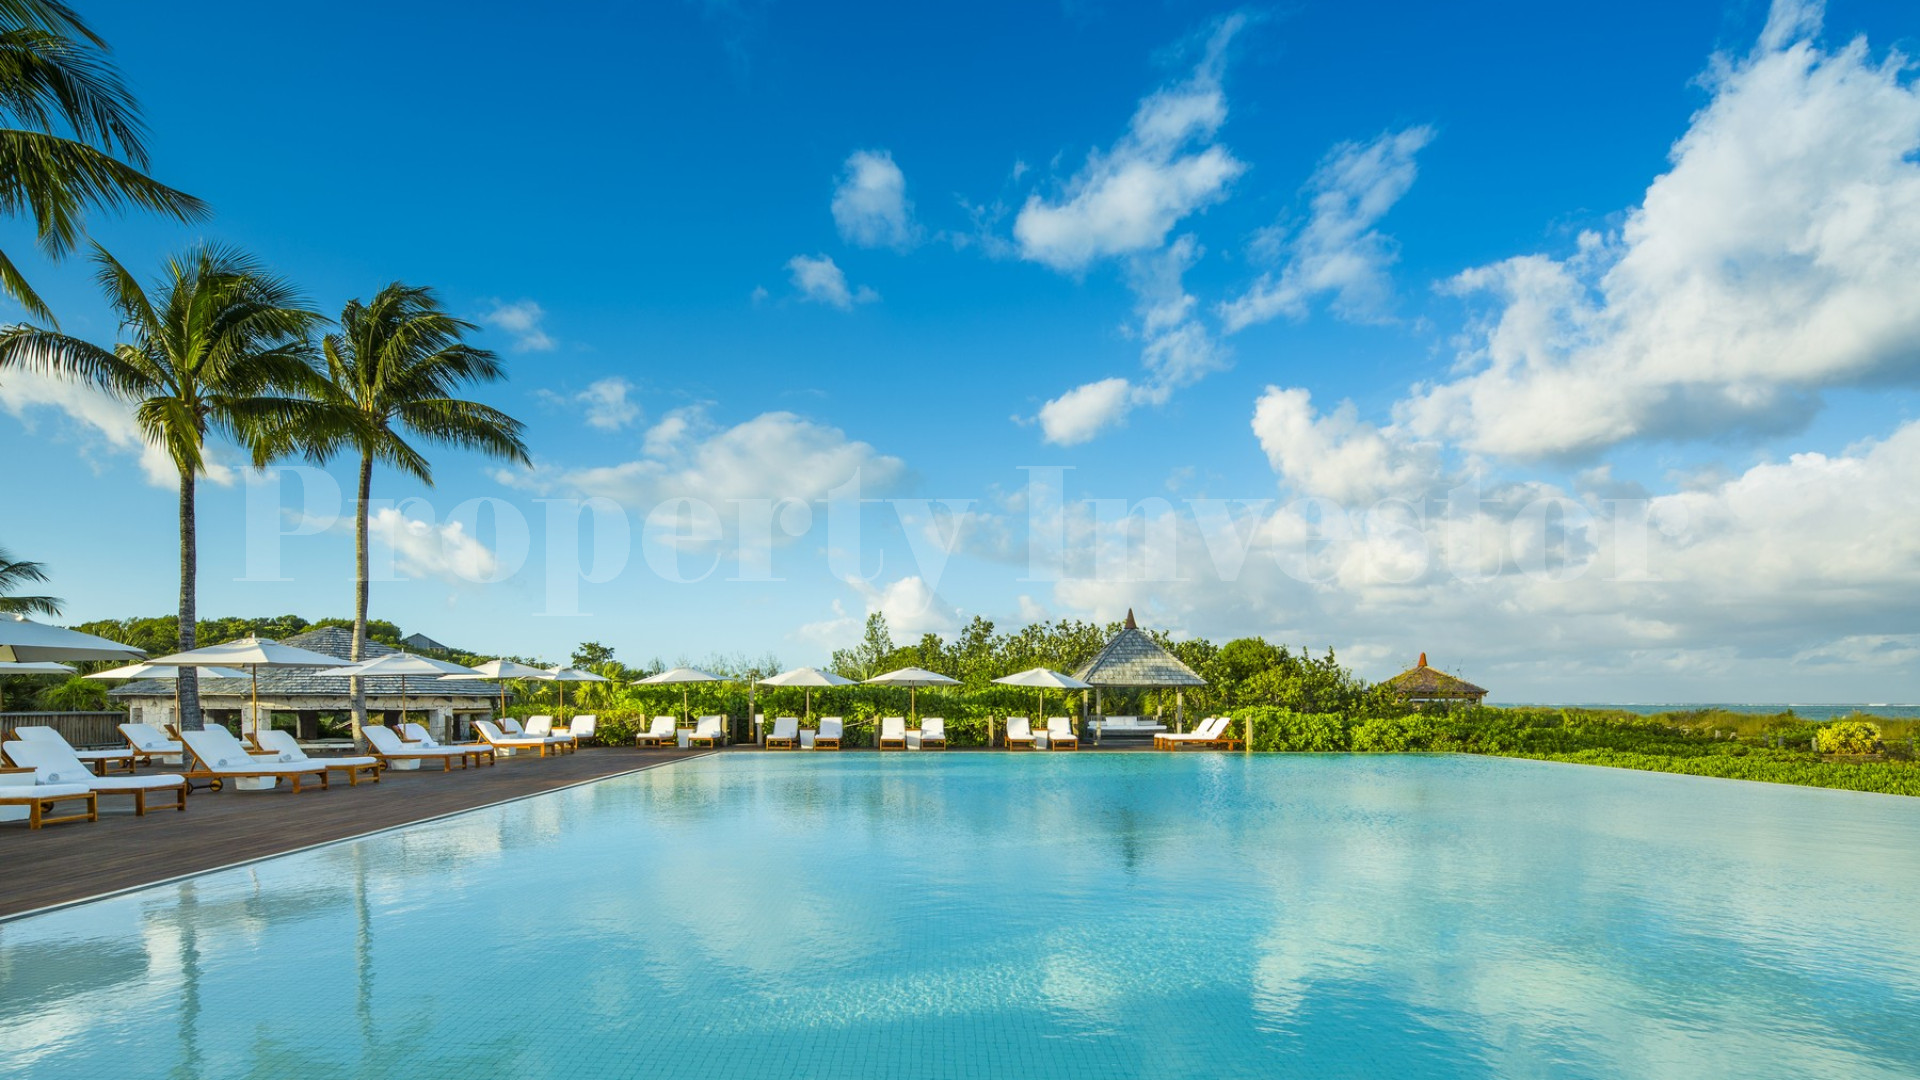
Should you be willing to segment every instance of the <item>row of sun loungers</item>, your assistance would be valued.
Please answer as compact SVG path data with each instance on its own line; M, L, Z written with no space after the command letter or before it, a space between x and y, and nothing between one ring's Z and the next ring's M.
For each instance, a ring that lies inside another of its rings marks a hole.
M326 790L337 777L356 787L361 781L378 782L384 769L400 763L440 762L443 770L495 763L498 753L532 749L540 754L571 752L596 729L594 716L580 716L561 729L548 717L532 717L524 728L514 720L476 722L480 742L441 745L420 724L405 723L399 731L379 724L362 728L372 751L368 755L310 757L290 732L275 729L248 736L246 742L218 724L200 731L164 732L143 723L119 724L127 749L76 750L52 727L24 726L12 730L13 739L0 743L0 819L25 817L32 830L54 822L97 821L101 797L130 796L136 816L144 816L149 809L183 810L194 782L205 781L217 790L230 784L240 790L276 788L284 780L295 794L312 785ZM135 768L157 762L180 771L136 775Z

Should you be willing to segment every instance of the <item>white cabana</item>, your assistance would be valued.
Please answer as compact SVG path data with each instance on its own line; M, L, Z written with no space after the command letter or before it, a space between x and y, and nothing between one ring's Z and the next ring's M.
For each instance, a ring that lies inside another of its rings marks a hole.
M811 689L855 685L857 681L812 667L801 667L758 680L758 685L805 689L806 717L811 720Z
M681 685L683 690L683 710L691 721L689 685L695 683L727 681L725 677L706 672L699 669L681 666L666 670L639 680L638 685Z
M0 613L0 662L133 660L145 656L144 650L103 638L37 622L15 613Z
M959 685L959 680L923 668L909 667L890 672L865 680L868 685L904 686L910 690L910 718L917 721L917 689L926 686L946 686Z

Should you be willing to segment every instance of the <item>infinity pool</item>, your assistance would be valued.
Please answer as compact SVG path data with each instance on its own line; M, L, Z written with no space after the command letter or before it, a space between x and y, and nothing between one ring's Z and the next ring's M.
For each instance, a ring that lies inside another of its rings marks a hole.
M1137 1077L1912 1078L1920 1066L1920 800L1504 760L1448 757L1169 755L724 755L667 767L0 925L0 1075L25 1077L868 1078Z

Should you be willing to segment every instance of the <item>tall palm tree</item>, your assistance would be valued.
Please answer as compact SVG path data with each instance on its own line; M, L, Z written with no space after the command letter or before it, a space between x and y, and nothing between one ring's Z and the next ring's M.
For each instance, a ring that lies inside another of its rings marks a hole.
M28 213L34 220L38 247L55 260L71 251L84 234L83 219L87 210L141 208L186 221L206 215L202 202L151 179L138 107L108 59L106 43L72 9L56 0L0 0L0 126L0 214ZM0 250L0 287L35 318L52 321L51 312L10 257Z
M291 393L314 377L310 336L324 318L303 306L295 289L240 252L225 247L201 247L168 261L151 295L116 259L95 245L96 279L120 319L122 341L109 349L48 329L23 324L0 330L0 370L11 364L88 383L133 405L136 421L149 443L164 450L179 472L180 584L178 618L179 647L184 650L195 647L197 556L195 501L197 478L207 470L207 436L223 435L251 448L256 466L269 459L274 434L301 404ZM181 722L189 731L202 728L195 677L188 667L178 681Z
M58 615L63 603L60 599L48 596L15 595L15 590L28 583L39 583L48 580L44 566L37 562L16 560L6 548L0 546L0 613Z
M368 507L374 463L387 464L431 487L433 480L429 461L407 439L468 449L522 463L529 461L521 422L496 409L454 396L467 384L503 379L504 370L494 353L465 343L464 336L478 328L447 313L431 289L392 283L368 302L350 300L339 315L338 330L322 339L325 373L309 390L316 407L294 424L282 449L299 448L319 463L348 448L360 457L356 503L354 623L351 659L362 660L366 646L369 592L368 553ZM363 684L354 678L352 693L353 732L357 742L366 714Z

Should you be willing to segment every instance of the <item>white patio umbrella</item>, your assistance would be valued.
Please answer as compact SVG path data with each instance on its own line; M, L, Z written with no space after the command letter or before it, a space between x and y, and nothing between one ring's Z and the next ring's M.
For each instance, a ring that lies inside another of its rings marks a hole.
M691 722L689 683L727 681L724 677L689 667L675 667L637 681L640 685L665 685L680 684L683 689L683 711L687 713L687 718Z
M398 676L400 681L402 713L401 721L403 726L407 721L407 677L412 676L454 676L472 678L479 673L473 668L412 653L401 651L379 656L328 674L347 677Z
M917 689L924 686L942 686L959 685L959 680L918 667L907 667L865 680L870 685L904 686L910 689L910 715L917 723Z
M800 687L806 690L806 717L811 720L811 690L815 688L855 685L857 681L811 667L801 667L758 680L758 684L779 687Z
M588 671L561 666L545 671L541 677L546 680L561 683L560 690L559 719L566 720L565 707L565 683L608 682L612 680Z
M500 682L500 714L504 716L506 705L506 692L505 679L545 679L549 674L546 670L504 659L494 659L475 666L471 670L486 677ZM443 681L455 681L470 678L466 675L450 674L441 677Z
M0 675L14 674L21 675L71 674L76 670L68 665L47 661L35 662L0 662ZM4 697L0 694L0 711L4 711Z
M300 667L341 668L350 666L350 662L324 654L282 644L272 639L250 637L155 658L149 663L200 668L244 668L251 682L252 716L258 726L258 668Z
M10 662L126 660L137 659L146 655L144 650L103 638L37 622L15 613L0 613L0 661Z
M1037 667L991 681L997 684L1037 688L1038 711L1044 715L1044 694L1046 689L1075 690L1091 689L1091 684L1062 673L1041 667Z
M143 661L82 676L87 679L104 681L119 680L150 679L174 682L174 715L177 721L179 710L178 682L180 667L176 665L165 665ZM199 669L203 676L217 678L248 678L248 672L229 668L210 667Z

